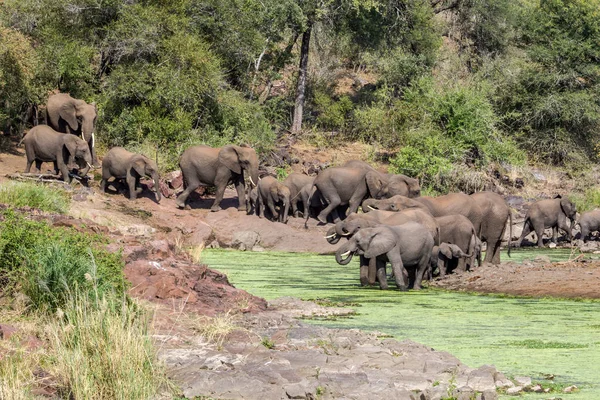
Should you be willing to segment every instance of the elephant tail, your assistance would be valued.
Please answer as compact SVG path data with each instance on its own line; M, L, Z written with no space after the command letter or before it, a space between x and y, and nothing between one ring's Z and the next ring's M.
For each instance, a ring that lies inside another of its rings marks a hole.
M509 229L508 248L507 253L508 257L511 257L511 243L513 232L513 223L512 212L509 207Z
M305 229L308 229L308 220L310 217L310 206L311 200L315 194L317 189L317 187L314 183L309 194L305 207L305 212L306 214L305 221L304 225Z

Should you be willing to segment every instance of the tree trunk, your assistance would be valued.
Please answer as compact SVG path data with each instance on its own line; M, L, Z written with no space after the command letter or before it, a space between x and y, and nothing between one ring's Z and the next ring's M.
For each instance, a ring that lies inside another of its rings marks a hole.
M308 59L310 39L312 28L312 23L310 23L302 36L298 81L297 92L295 103L292 132L299 132L302 127L303 110L305 98L305 94L307 73Z

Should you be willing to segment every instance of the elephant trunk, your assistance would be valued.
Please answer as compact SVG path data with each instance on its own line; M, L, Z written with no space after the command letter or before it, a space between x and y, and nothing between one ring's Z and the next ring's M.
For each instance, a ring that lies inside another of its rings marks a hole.
M333 245L338 243L341 237L336 233L336 229L335 227L331 227L327 232L325 237L328 243Z
M83 158L81 158L77 159L77 163L80 168L79 169L78 174L80 177L84 177L87 175L91 168L92 159L90 155L86 152Z
M283 212L283 216L282 221L283 223L287 223L289 216L289 210L290 200L288 195L284 201L283 210L280 210L280 212Z
M251 184L252 184L252 186L256 187L259 181L258 169L258 165L254 166L255 165L252 165L248 172L248 176Z
M337 250L335 255L336 259L336 262L341 265L347 265L352 259L353 255L353 251L351 250L347 250L348 246L344 245L339 249Z
M154 173L151 177L154 183L154 188L156 201L159 202L161 201L161 197L160 182L158 173Z
M343 221L339 221L341 222L336 223L334 228L337 235L341 237L342 236L348 236L348 234L345 228L346 223Z

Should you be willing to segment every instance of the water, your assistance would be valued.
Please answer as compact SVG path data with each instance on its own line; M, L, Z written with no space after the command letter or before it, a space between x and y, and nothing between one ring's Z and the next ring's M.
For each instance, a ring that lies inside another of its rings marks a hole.
M361 288L358 284L358 264L354 262L347 266L339 266L332 256L286 253L256 253L219 250L207 250L202 255L203 261L213 268L227 273L231 282L255 295L268 299L284 296L292 296L304 299L326 298L332 301L358 303L356 317L331 321L311 321L315 323L337 328L358 328L370 331L380 331L400 339L409 338L439 350L448 351L470 366L475 367L485 364L492 364L509 375L527 375L547 386L550 381L543 381L544 374L555 374L554 382L561 384L575 384L582 390L576 394L528 395L523 398L540 399L557 396L569 399L600 399L600 302L592 301L511 298L466 294L429 289L417 292L382 291L376 288ZM534 258L543 253L555 261L565 260L577 255L568 250L524 250L513 252L512 260L517 261Z

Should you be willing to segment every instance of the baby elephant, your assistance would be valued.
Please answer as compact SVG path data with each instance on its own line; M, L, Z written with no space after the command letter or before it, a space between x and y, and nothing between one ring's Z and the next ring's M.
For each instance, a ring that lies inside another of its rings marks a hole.
M581 229L581 238L585 243L588 237L592 232L596 231L600 231L600 209L596 209L594 210L582 213L579 222Z
M121 147L112 147L102 161L102 179L100 185L100 189L104 192L108 183L109 178L114 177L113 186L116 181L124 179L128 185L130 199L135 200L137 196L142 190L140 183L140 177L150 177L154 182L154 189L157 202L161 200L159 176L156 163L143 155L132 153Z
M257 187L257 214L262 218L264 217L265 203L268 207L273 219L287 224L290 201L290 189L272 176L266 176L259 181ZM276 210L276 206L279 206L279 211Z
M440 277L444 278L447 272L450 262L454 259L467 258L471 258L473 254L466 254L456 245L444 242L443 242L438 246L434 246L432 250L430 261L430 265L432 270L437 266L439 269Z
M75 161L79 167L78 170L78 176L85 177L91 167L92 157L87 142L74 135L68 134L60 133L45 125L38 125L30 130L23 140L25 147L27 162L25 173L29 173L33 162L35 161L37 170L40 171L43 162L53 162L55 171L60 172L64 181L70 184L71 180L69 173L70 165Z

